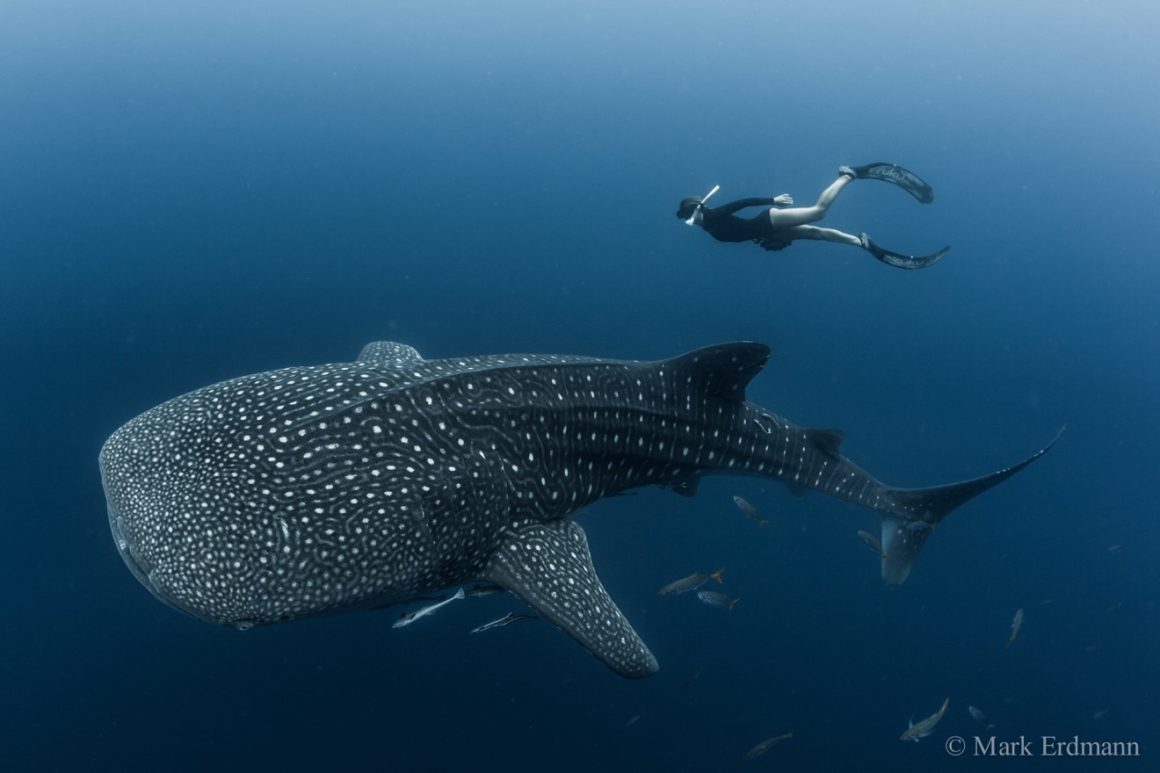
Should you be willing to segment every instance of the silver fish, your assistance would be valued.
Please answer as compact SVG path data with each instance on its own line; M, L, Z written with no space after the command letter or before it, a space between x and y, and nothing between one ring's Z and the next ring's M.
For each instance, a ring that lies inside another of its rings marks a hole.
M756 522L759 528L765 526L769 521L761 517L754 505L744 498L740 496L734 495L733 499L736 505L746 517Z
M715 581L719 584L723 583L722 575L725 568L723 567L711 574L701 573L696 573L668 584L661 588L658 592L659 595L671 595L684 593L699 588L711 579Z
M937 712L917 723L911 721L907 729L898 738L903 741L912 740L916 742L921 738L928 736L932 733L934 728L942 718L946 711L949 704L949 696Z
M411 624L421 618L432 614L442 607L456 600L461 600L465 598L465 592L461 586L454 595L444 600L405 614L393 623L393 628L400 628Z
M1011 631L1009 637L1005 643L1003 648L1010 648L1014 643L1018 637L1024 621L1024 609L1018 608L1015 613L1010 627Z
M883 558L885 558L885 554L883 553L881 544L877 536L865 530L858 530L857 534L864 542L864 543Z
M968 712L975 721L982 725L988 730L992 730L995 726L980 709L972 705L968 706Z
M743 759L750 760L757 758L774 746L786 740L793 738L793 732L789 731L780 735L769 738L756 745L746 752Z
M500 618L486 623L475 628L470 631L471 635L484 632L497 628L502 627L521 620L537 619L539 616L513 613L509 613Z
M697 596L700 600L707 605L720 607L730 610L739 602L739 599L733 599L723 593L707 590L698 591Z

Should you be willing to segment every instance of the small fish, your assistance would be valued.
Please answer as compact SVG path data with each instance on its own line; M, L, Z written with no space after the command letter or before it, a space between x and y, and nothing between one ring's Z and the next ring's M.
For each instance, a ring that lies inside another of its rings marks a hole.
M1119 610L1123 605L1123 601L1118 601L1109 605L1105 610L1109 613L1113 613Z
M730 610L739 602L739 599L733 599L726 595L715 591L704 590L698 591L697 596L704 604L724 608Z
M1099 721L1103 719L1107 716L1110 711L1110 708L1104 708L1094 712L1092 716L1093 720Z
M409 625L419 619L435 612L440 608L453 601L457 600L461 600L465 598L465 592L461 586L455 594L444 600L405 614L393 623L393 628L400 628Z
M697 683L701 675L701 670L696 670L680 685L683 690L691 687Z
M899 739L903 741L912 740L916 742L921 738L928 736L932 733L934 728L942 718L946 711L949 704L949 697L947 697L938 711L930 716L917 723L910 721L908 728L900 735Z
M723 583L722 575L724 571L724 566L712 574L696 573L668 584L661 588L658 592L659 595L670 595L679 594L694 590L700 587L711 579L715 581L719 584Z
M746 752L743 759L750 760L757 758L774 746L782 742L793 738L793 732L789 731L780 735L769 738L756 745Z
M754 505L744 498L740 496L734 495L733 499L736 505L746 517L756 522L759 528L765 526L769 521L761 517Z
M539 616L513 613L509 613L500 618L486 623L475 628L470 631L471 635L484 632L497 628L502 627L521 620L537 619Z
M995 726L982 711L974 706L968 706L968 712L973 719L988 730L992 730Z
M1009 637L1005 643L1004 648L1010 648L1014 643L1018 637L1024 620L1024 609L1018 608L1015 613L1010 627L1011 631Z
M477 584L466 591L466 597L471 598L480 598L490 596L503 591L504 589L498 585L488 584Z
M642 716L641 714L637 714L627 720L624 726L626 728L631 727L635 724L640 720Z
M1117 553L1123 549L1123 546L1120 544L1113 544L1107 547L1107 551L1109 554L1113 554Z
M886 555L883 551L879 538L872 533L862 530L858 530L857 534L874 552L878 553L883 560L886 560Z

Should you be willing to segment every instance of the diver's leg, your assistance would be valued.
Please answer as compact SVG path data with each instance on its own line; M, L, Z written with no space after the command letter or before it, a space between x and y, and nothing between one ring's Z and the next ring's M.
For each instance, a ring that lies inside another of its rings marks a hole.
M833 183L824 190L814 206L782 209L771 208L768 213L772 225L776 228L783 228L807 224L822 219L830 206L841 191L853 178L846 174L842 174Z
M840 231L836 229L806 225L802 225L788 229L793 240L815 240L826 241L862 247L863 243L860 237Z

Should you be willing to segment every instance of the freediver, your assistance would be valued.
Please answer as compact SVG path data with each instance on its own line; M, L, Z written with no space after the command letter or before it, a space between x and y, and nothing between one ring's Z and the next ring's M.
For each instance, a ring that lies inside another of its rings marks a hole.
M906 255L882 248L865 233L855 235L835 229L808 225L822 219L843 188L854 179L877 179L898 185L922 203L932 203L934 190L928 184L912 172L892 163L880 162L857 167L840 166L838 178L823 191L813 206L792 208L793 200L789 193L770 198L744 198L711 209L705 202L720 188L716 185L705 197L685 197L680 203L676 216L691 226L698 225L716 239L725 242L740 242L751 241L770 251L782 250L796 240L820 240L861 247L886 265L909 270L925 268L937 262L951 247L947 246L932 254L923 256ZM752 218L739 217L735 213L743 209L760 206L767 209Z

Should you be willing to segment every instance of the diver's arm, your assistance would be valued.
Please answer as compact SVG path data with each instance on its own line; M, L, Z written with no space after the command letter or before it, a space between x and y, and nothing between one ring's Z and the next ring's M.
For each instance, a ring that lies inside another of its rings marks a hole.
M732 214L744 208L759 206L771 206L779 202L774 198L763 198L751 197L737 200L714 208L714 210L723 214Z

